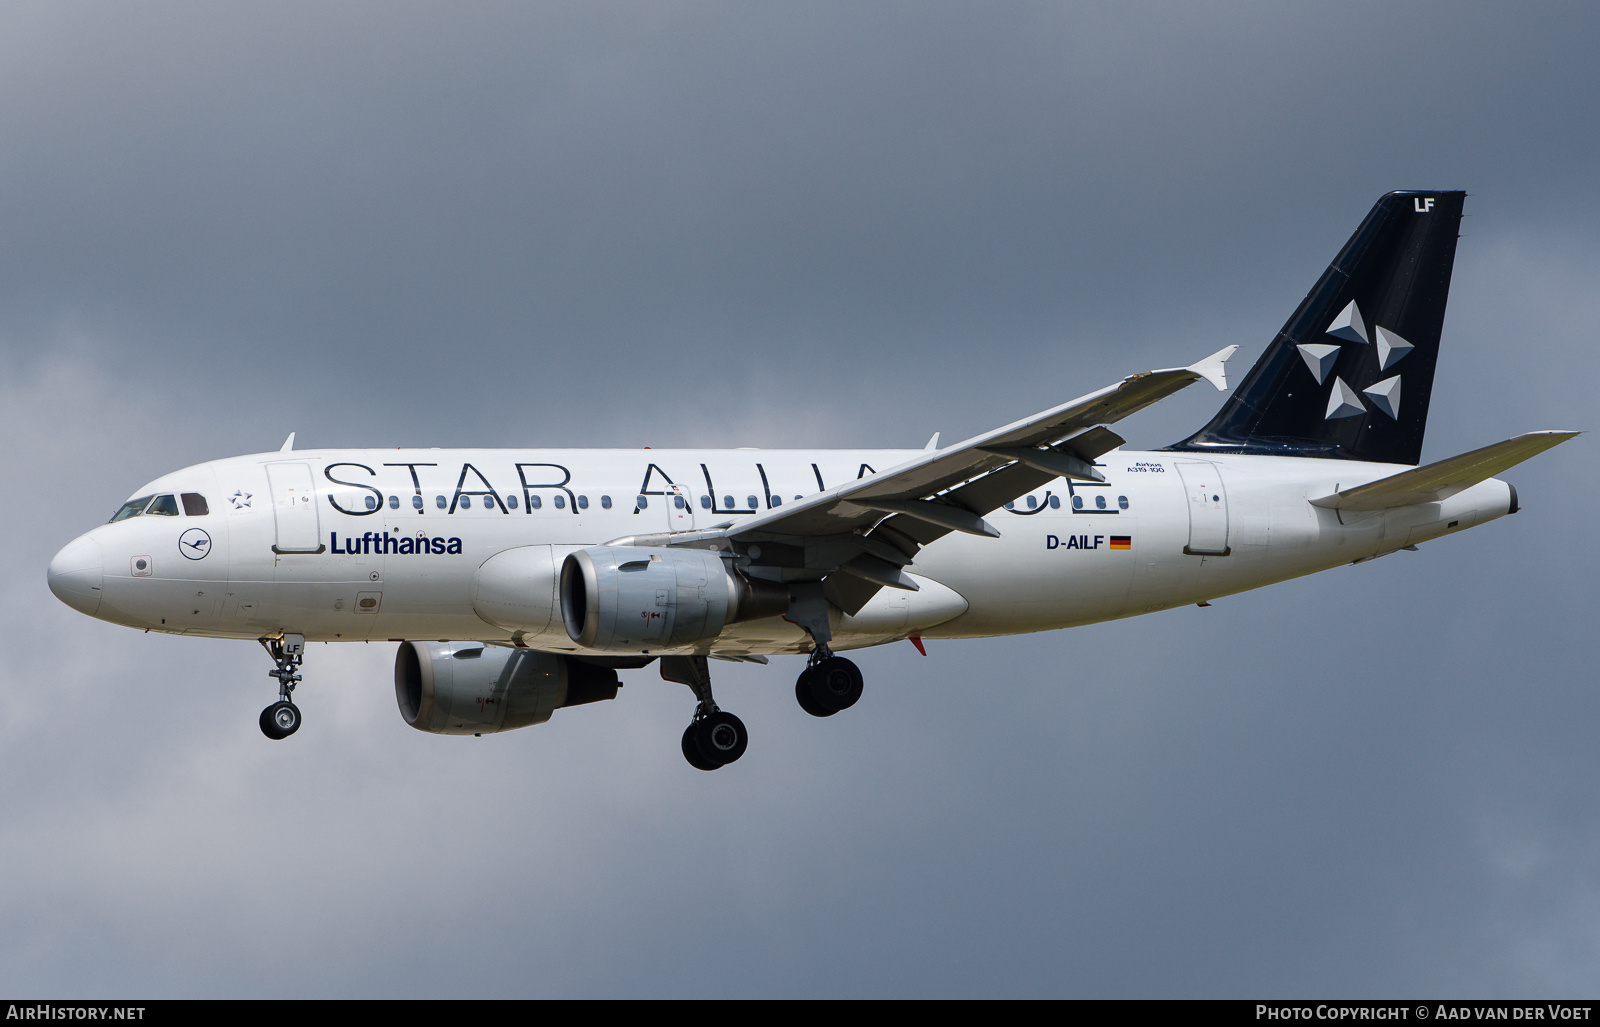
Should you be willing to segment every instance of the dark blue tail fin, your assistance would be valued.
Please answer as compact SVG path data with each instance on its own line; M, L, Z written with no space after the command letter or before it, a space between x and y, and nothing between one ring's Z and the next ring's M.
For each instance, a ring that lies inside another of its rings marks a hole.
M1169 448L1175 450L1296 455L1403 464L1419 463L1465 192L1396 191L1382 197L1214 419L1198 433Z

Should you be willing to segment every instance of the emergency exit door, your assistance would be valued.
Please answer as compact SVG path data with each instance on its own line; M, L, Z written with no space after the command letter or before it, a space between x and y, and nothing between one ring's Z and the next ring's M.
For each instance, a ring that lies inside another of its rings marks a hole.
M672 484L665 487L663 497L665 501L668 527L669 532L694 530L695 518L692 495L682 485Z

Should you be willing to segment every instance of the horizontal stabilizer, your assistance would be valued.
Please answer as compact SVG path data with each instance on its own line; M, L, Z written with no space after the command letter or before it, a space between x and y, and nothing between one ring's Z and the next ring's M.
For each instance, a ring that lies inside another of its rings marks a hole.
M1441 501L1580 434L1574 431L1542 431L1525 434L1502 442L1313 500L1311 505L1336 510L1373 511Z

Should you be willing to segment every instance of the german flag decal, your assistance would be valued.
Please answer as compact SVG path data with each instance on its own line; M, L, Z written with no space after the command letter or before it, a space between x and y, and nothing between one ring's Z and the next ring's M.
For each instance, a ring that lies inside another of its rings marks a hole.
M1123 536L1111 535L1109 541L1111 550L1131 550L1131 536Z

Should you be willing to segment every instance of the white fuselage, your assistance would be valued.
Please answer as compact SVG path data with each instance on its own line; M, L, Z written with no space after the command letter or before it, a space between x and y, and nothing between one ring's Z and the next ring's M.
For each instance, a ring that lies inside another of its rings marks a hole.
M65 548L51 566L52 586L75 607L101 619L152 631L251 639L291 632L319 641L390 639L510 641L533 648L582 653L568 635L553 595L564 555L620 537L711 528L905 462L918 451L680 450L306 450L244 456L205 463L156 479L135 495L199 494L208 513L146 514L99 526ZM1491 478L1444 501L1356 515L1313 506L1308 500L1390 475L1405 468L1328 459L1113 450L1098 461L1105 484L1058 480L988 516L1000 539L951 534L924 548L909 568L921 590L882 589L854 618L834 613L834 648L853 648L909 637L978 637L1062 628L1194 603L1381 554L1504 515L1513 507L1509 486ZM773 617L728 625L714 642L681 651L741 654L805 652L810 640L795 624Z

